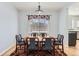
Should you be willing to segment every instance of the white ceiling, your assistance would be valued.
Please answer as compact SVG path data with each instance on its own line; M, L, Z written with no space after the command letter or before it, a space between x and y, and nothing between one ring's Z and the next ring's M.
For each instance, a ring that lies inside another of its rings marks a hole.
M49 12L50 10L50 12L54 11L59 10L64 7L71 4L71 2L40 2L41 8L43 11ZM18 10L27 11L33 11L37 10L38 2L15 2L13 3L12 3Z

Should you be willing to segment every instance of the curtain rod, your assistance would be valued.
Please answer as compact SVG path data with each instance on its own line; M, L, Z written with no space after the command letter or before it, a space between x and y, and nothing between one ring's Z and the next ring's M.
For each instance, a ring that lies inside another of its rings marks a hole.
M25 16L29 16L31 15L27 15ZM49 15L47 16L51 16L53 15Z

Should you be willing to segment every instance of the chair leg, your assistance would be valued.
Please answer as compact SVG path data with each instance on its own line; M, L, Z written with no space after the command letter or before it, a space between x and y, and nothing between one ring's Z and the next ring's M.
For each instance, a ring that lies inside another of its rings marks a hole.
M53 54L55 57L55 49L53 49Z
M15 51L17 54L17 45Z
M52 56L55 54L53 53L55 52L51 51Z
M28 55L28 51L25 51L26 55L27 57Z
M14 53L16 54L14 55L18 55L17 46L16 44L16 48Z
M28 48L26 48L27 50L26 49L27 57L29 53Z
M25 49L25 44L24 47L24 54L26 52Z
M25 54L25 45L23 45L23 50Z
M19 45L16 45L16 50L15 51L16 55L19 55L18 48L17 46Z
M27 47L25 51L25 52L28 57L28 52Z
M62 52L64 52L64 47L62 43Z
M55 57L55 47L56 47L54 42L53 49L53 54Z
M37 50L38 56L40 56L40 52L41 51Z

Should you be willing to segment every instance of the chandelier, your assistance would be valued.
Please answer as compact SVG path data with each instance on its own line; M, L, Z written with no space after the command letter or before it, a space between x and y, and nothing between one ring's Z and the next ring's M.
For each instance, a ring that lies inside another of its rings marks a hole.
M40 15L43 11L44 10L41 10L40 2L38 2L38 9L34 11L36 12Z

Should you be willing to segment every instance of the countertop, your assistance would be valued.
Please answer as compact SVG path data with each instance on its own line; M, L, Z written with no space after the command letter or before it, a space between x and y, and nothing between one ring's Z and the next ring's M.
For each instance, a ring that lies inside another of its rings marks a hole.
M79 29L68 29L68 31L79 31Z

